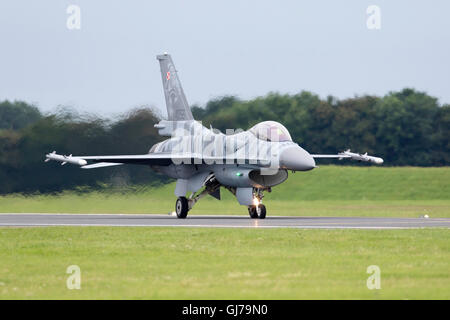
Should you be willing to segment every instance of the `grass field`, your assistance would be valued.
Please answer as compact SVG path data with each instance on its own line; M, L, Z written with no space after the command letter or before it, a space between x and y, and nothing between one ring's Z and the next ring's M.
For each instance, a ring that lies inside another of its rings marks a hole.
M428 168L400 167L396 168L370 167L323 166L312 171L292 173L286 182L274 188L272 193L267 193L264 202L270 215L321 216L372 216L395 217L418 217L427 213L430 217L450 217L450 168ZM0 197L0 212L44 212L55 213L59 212L76 213L167 213L174 210L174 182L159 188L144 188L131 192L114 191L81 193L70 191L55 195L40 195L26 196L17 194ZM189 214L247 214L245 207L239 206L233 196L226 190L222 189L223 200L218 201L210 197L202 199Z
M450 232L441 229L401 230L332 230L250 229L146 228L49 227L45 228L0 228L0 299L107 299L130 298L171 299L336 299L450 299ZM381 270L381 290L369 290L366 286L367 275L366 270L369 265L378 265ZM81 270L81 290L68 290L66 286L68 265L78 265Z

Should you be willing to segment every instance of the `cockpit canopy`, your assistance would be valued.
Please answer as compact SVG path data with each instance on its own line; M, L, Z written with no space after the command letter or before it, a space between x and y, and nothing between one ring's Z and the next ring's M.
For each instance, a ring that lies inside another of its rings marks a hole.
M267 141L278 141L276 142L293 141L287 129L281 124L277 122L273 121L265 121L257 124L248 131L252 133L259 139Z

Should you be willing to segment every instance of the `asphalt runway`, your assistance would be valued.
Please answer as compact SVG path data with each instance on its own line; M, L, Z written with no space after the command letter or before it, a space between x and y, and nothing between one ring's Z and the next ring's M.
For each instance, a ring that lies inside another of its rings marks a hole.
M251 219L247 216L221 215L191 215L184 219L179 219L175 216L159 214L48 214L6 213L0 215L0 226L22 226L26 227L41 226L86 226L149 227L225 227L248 228L293 228L316 229L393 229L433 227L450 228L450 218L378 218L356 217L313 217L269 216L262 220L258 219Z

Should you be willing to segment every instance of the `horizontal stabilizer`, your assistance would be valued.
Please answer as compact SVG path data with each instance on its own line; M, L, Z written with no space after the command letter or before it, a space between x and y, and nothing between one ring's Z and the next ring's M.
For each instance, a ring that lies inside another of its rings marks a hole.
M92 164L88 165L85 165L80 168L85 169L93 169L97 168L106 167L114 166L123 165L123 163L115 163L101 162L99 163Z

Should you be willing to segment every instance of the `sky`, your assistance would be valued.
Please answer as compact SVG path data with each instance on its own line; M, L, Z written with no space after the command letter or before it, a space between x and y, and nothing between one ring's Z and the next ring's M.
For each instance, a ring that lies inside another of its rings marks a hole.
M450 1L370 0L269 1L265 0L168 0L160 1L124 0L120 1L108 0L1 0L0 5L0 100L22 100L37 105L42 111L50 111L62 105L75 107L81 111L105 115L120 114L132 108L146 105L160 109L162 116L166 114L157 54L171 53L190 104L204 105L208 100L225 95L236 95L243 99L249 99L272 92L295 94L305 89L324 97L332 95L341 99L367 94L381 95L409 86L437 97L441 103L450 103ZM80 9L79 29L69 29L66 21L74 16L66 11L73 4ZM374 21L373 10L368 15L367 8L374 4L380 9L379 29L368 29L367 20Z

